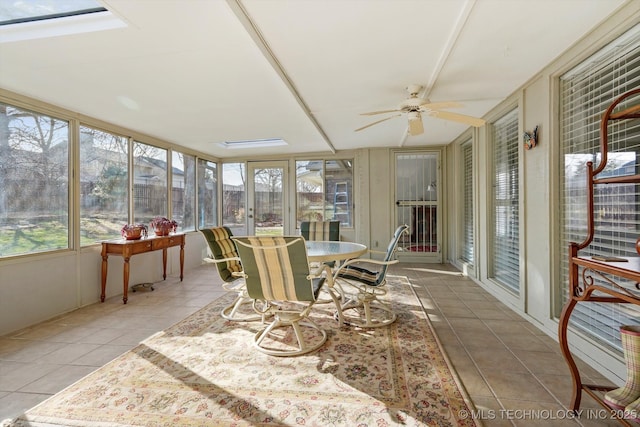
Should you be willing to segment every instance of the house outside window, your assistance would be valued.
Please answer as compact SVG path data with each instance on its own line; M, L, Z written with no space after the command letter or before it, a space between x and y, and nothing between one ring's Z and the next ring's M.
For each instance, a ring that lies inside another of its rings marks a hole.
M80 242L82 246L94 244L101 240L117 238L123 225L128 223L129 207L128 137L96 129L86 126L80 126Z
M297 229L302 221L340 220L340 227L353 227L353 187L353 159L341 159L337 160L302 160L296 161L296 209Z
M168 216L167 190L168 162L167 164L168 155L167 150L140 142L134 142L133 147L133 201L134 211L133 222L149 224L152 219L157 216Z

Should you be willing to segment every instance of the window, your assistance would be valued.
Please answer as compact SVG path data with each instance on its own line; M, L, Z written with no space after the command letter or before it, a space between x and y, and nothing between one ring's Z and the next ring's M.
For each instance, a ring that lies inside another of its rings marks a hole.
M116 238L120 233L122 226L128 223L128 214L129 210L128 197L129 178L128 167L128 138L123 136L110 133L80 125L80 245L89 245L101 240Z
M296 190L297 212L296 217L298 228L301 221L339 220L342 227L353 227L353 160L343 159L345 160L308 160L296 162Z
M492 278L509 290L519 294L520 283L519 266L519 177L518 154L519 141L518 128L518 110L514 109L494 123L492 128L494 176L493 191L493 213Z
M596 166L600 158L599 142L600 118L607 107L620 95L638 86L640 79L640 25L637 25L617 40L562 76L560 80L560 142L563 164L560 189L561 223L561 264L561 301L565 302L568 296L568 263L566 252L569 242L583 242L587 232L586 161L593 161ZM640 229L640 194L636 184L597 186L594 190L594 210L595 232L592 244L580 252L584 255L637 255L634 248ZM619 326L625 324L637 324L640 310L629 304L604 304L589 302L576 305L570 324L591 337L612 347L620 349ZM623 175L640 173L640 120L618 122L609 128L609 160L607 168L601 175ZM605 281L600 280L598 284L608 286Z
M199 210L198 220L199 228L202 228L218 226L217 207L217 164L203 159L198 159L197 175L198 195L198 212Z
M473 150L472 141L470 140L462 144L462 195L463 201L462 224L462 236L461 243L460 260L471 265L474 265L474 216L473 211L474 207L473 186Z
M0 25L5 25L51 19L108 11L96 0L75 0L72 2L56 0L22 0L20 1L7 2L0 7Z
M168 216L167 189L167 179L168 173L167 166L167 150L156 147L139 142L134 142L133 147L133 199L134 213L133 222L147 224L156 216Z
M172 210L171 217L179 223L180 227L183 231L195 229L195 211L196 189L196 161L194 156L187 155L177 151L172 151L172 191L171 195L172 205Z
M70 248L69 229L69 147L70 129L68 121L26 110L0 103L0 184L0 257L57 250Z
M237 235L246 235L246 227L245 208L246 200L245 196L246 192L246 169L244 163L226 163L222 165L222 182L223 186L222 207L222 224L232 229L232 232Z
M75 0L71 1L53 0L16 0L0 2L0 43L4 43L74 34L93 32L126 27L125 23L109 11L97 0Z

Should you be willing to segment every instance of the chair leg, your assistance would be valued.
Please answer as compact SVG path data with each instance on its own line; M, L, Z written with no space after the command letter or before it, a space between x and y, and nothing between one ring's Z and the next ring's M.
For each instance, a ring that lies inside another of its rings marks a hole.
M244 292L239 292L237 298L228 306L222 309L220 314L224 319L232 321L244 322L251 321L257 321L262 320L263 316L256 314L252 308L252 314L246 314L240 312L241 307L246 305L250 305L253 301L250 297L245 296Z
M357 294L357 298L351 298L347 303L342 306L342 312L346 323L364 328L372 328L385 326L391 324L396 320L397 316L390 305L379 300L375 294L363 292ZM359 312L357 316L344 315L351 310ZM374 310L383 312L383 317L378 317L374 316ZM364 311L364 317L362 314Z
M305 354L320 348L327 340L327 332L323 330L311 320L301 318L298 313L285 313L274 313L275 320L263 330L257 333L254 338L254 345L260 351L266 354L276 356L293 356ZM297 343L297 348L290 350L265 347L263 342L276 328L292 327ZM317 341L312 344L307 343L303 332L302 327L308 327L316 330L322 335Z

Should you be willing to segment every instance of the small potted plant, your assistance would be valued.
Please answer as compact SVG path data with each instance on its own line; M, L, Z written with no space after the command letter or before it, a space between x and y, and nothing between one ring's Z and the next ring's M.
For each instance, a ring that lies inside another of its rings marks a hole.
M167 236L170 232L174 232L177 230L178 224L175 220L171 220L165 217L157 216L151 220L150 225L152 229L154 229L156 236Z
M126 224L122 227L121 232L122 237L128 240L137 240L144 236L147 237L148 229L146 225L141 223L139 224Z

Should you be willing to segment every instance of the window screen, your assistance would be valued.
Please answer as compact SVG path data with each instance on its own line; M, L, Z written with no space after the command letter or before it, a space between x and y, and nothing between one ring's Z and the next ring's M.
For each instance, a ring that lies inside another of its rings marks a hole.
M569 242L582 242L587 234L587 208L586 163L591 160L596 167L600 160L599 138L600 122L603 113L616 98L640 84L640 26L636 26L620 38L560 78L560 143L562 152L563 170L561 182L561 255L561 302L566 302L568 295L568 261L566 255ZM581 251L580 255L609 255L636 256L635 241L639 237L640 223L640 196L637 184L595 185L594 192L594 218L595 234L592 244ZM589 302L578 304L571 318L572 325L594 338L611 346L620 348L619 325L624 324L637 324L640 312L637 307L627 304L605 304ZM638 157L640 153L640 120L616 121L609 128L608 164L599 177L640 173ZM600 281L602 286L607 286L606 282Z
M462 145L462 168L463 180L462 184L463 202L462 235L462 245L460 259L465 262L473 265L474 261L474 253L473 202L473 149L471 139Z
M519 177L518 154L519 141L518 134L518 110L514 109L494 123L492 127L494 174L493 196L494 206L492 276L496 281L515 293L519 293Z

